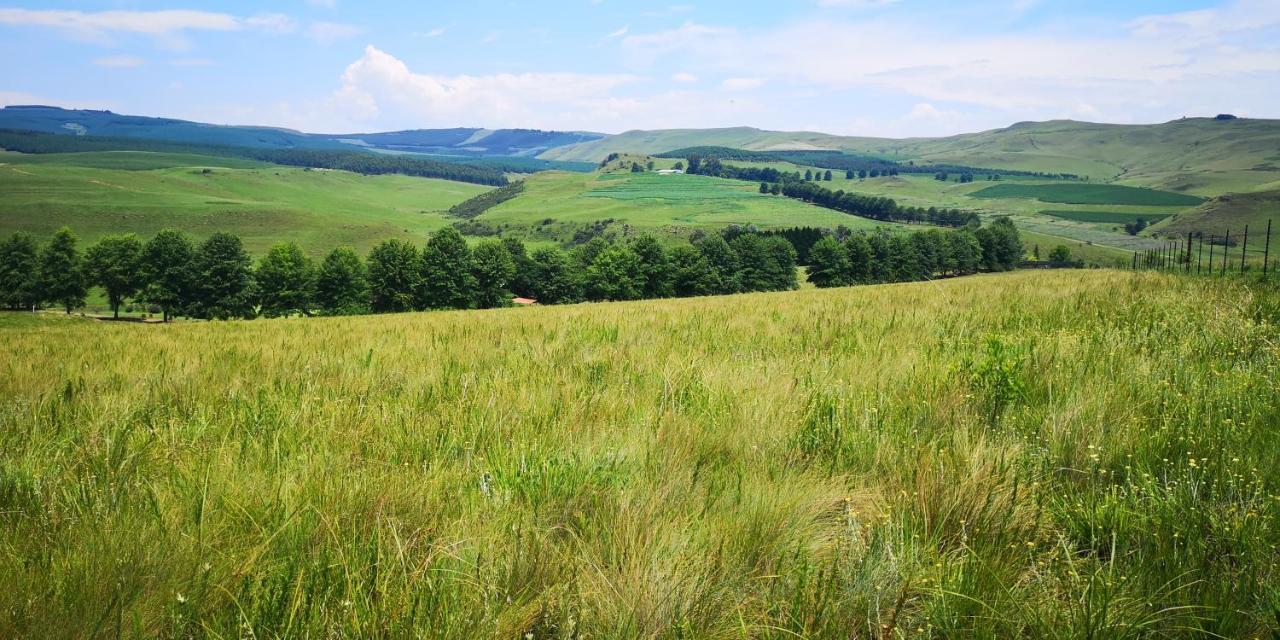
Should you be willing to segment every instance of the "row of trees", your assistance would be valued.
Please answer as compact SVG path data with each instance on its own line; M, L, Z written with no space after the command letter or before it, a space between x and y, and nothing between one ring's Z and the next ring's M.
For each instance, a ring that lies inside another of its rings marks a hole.
M1001 217L989 226L975 229L969 228L945 231L938 229L895 235L880 231L869 235L853 234L842 240L834 236L827 236L817 241L809 251L808 280L820 288L862 284L926 280L941 275L966 275L982 270L1003 271L1016 268L1024 255L1024 248L1016 228L1009 219Z
M63 228L41 247L31 235L19 232L0 243L0 304L8 308L31 309L55 302L69 313L84 304L89 286L101 286L116 317L127 299L154 307L167 320L176 315L216 319L318 314L333 315L437 309L489 308L508 305L513 294L551 304L794 289L797 285L795 248L783 237L749 233L707 236L692 244L667 248L650 235L612 244L599 237L568 252L545 247L530 253L518 238L489 239L470 246L456 229L448 227L435 233L421 250L407 241L390 240L377 245L364 260L351 248L334 249L317 265L294 243L276 244L254 264L237 236L219 232L197 245L181 232L166 230L144 242L133 235L108 235L81 253L71 229Z
M952 209L901 207L892 198L862 195L841 190L831 190L811 182L781 182L778 191L782 195L846 213L878 220L933 224L941 226L959 227L978 223L979 218L975 213Z

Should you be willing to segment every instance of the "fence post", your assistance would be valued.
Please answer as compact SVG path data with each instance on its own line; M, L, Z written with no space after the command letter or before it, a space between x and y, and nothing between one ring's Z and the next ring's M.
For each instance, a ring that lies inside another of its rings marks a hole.
M1227 268L1227 261L1229 250L1230 230L1228 229L1224 237L1224 247L1221 271L1221 275L1225 276Z
M1271 233L1271 219L1269 219L1267 225L1266 240L1264 252L1264 262L1263 271L1264 275L1267 273L1269 260L1269 252Z
M1246 269L1246 257L1248 237L1248 226L1246 223L1244 230L1242 245L1241 256L1240 271L1243 275Z
M1204 238L1203 232L1199 232L1198 255L1196 265L1196 273L1200 274L1202 269Z

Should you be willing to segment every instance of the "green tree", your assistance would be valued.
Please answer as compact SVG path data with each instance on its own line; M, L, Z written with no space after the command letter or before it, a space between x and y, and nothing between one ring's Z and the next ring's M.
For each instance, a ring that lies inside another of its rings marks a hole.
M833 179L833 174L831 170L826 170L823 176L823 180L826 181L832 181Z
M231 234L218 232L212 235L199 246L193 259L191 273L193 288L191 316L209 319L253 318L252 291L253 282L251 266L252 262L239 237Z
M24 232L16 232L8 238L0 242L0 306L12 309L25 309L34 310L40 301L38 274L39 274L39 249L34 237Z
M263 315L270 317L287 316L294 313L310 315L316 284L316 271L313 263L295 242L274 244L260 260L255 275L257 300Z
M847 251L835 237L827 235L818 240L811 248L809 252L809 263L807 267L808 281L820 288L844 286L852 283L852 269Z
M105 291L114 317L119 318L119 309L124 299L135 295L144 283L141 267L141 261L143 245L134 234L106 236L86 251L84 264L86 279L89 284L101 286Z
M708 295L714 293L717 282L710 264L705 255L692 245L678 245L669 252L670 262L672 266L672 287L674 295L684 297Z
M1016 268L1021 260L1025 250L1021 242L1020 236L1011 219L1006 216L995 218L990 225L980 228L976 234L983 251L983 262L988 269L994 271L1006 271Z
M812 181L814 175L812 171L807 169L805 172L804 176L804 180L807 181Z
M852 180L854 179L856 175L854 169L850 169L846 171L846 180Z
M511 296L509 287L516 270L515 260L503 242L498 240L486 240L477 244L471 255L472 270L476 293L475 303L478 308L491 308L509 305Z
M501 240L513 259L515 271L510 281L510 291L519 297L536 298L532 292L531 281L533 270L533 263L523 242L517 237L505 237Z
M785 238L780 236L770 236L765 239L765 248L768 259L767 265L769 286L770 290L780 291L797 289L799 285L797 270L798 255L793 244Z
M366 267L358 254L350 247L338 247L328 254L319 268L316 279L315 302L321 313L332 316L343 315L356 315L368 312L370 301L370 289Z
M564 304L582 301L582 286L575 263L562 251L552 248L544 248L534 251L531 255L532 271L530 279L531 292L534 299L543 304Z
M645 234L632 241L630 247L639 259L642 282L640 298L658 298L669 297L673 294L672 281L672 268L667 251L652 235Z
M421 257L421 278L418 302L419 309L465 309L473 306L476 296L476 285L472 267L471 253L462 235L454 227L444 227L433 234L423 250Z
M166 229L159 232L145 243L142 251L141 268L145 284L141 294L142 299L161 308L164 321L168 322L174 315L185 310L192 297L191 266L196 248L186 235L176 230Z
M598 301L609 300L633 300L642 297L644 281L640 258L630 248L620 245L610 245L596 257L584 274L584 286L586 297L590 300Z
M758 190L760 194L769 194L771 189L769 183L765 182L761 182Z
M409 242L393 239L378 244L370 253L367 261L368 279L371 292L370 299L371 310L376 313L401 312L412 310L421 282L421 261L417 249Z
M42 249L39 256L38 283L43 301L54 302L62 306L67 314L84 304L86 293L86 287L83 269L82 259L77 248L78 239L70 229L64 226L60 228Z
M951 256L951 271L958 275L970 274L975 272L982 266L982 247L974 232L968 229L962 229L948 234L949 252Z
M1065 245L1059 244L1051 250L1048 257L1050 262L1070 262L1072 259L1071 250Z
M846 239L844 246L849 266L849 284L862 284L871 282L873 253L866 237L861 234L856 234Z
M710 235L699 241L695 246L706 260L709 268L709 278L711 286L709 293L716 294L727 294L736 293L742 290L740 275L740 264L736 253L725 239L719 235Z

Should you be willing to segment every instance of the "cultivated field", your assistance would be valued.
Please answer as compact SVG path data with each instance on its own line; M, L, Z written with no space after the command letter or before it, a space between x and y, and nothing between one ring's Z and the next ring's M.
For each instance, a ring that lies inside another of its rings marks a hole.
M913 284L633 303L349 318L131 326L44 315L0 315L0 637L133 637L758 638L1271 637L1280 631L1280 388L1280 294L1240 283L1113 271L1011 273Z

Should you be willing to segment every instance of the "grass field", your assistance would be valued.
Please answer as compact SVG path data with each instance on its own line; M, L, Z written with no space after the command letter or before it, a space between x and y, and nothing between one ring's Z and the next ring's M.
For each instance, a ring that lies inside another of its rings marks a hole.
M1280 630L1280 390L1280 296L1236 282L1111 271L1071 271L980 276L926 283L670 301L352 318L128 326L47 315L0 314L0 637L851 638L1051 638L1271 637Z
M730 224L754 224L763 228L798 226L834 227L840 225L856 229L870 229L879 226L895 228L899 225L878 222L806 204L784 197L761 195L753 183L700 176L617 173L593 174L546 172L528 177L525 191L517 198L487 211L476 220L498 224L535 225L545 218L563 222L587 223L612 218L642 230L714 229Z
M22 229L44 237L63 225L70 225L84 240L91 241L107 233L135 232L146 237L165 227L179 228L201 237L220 230L240 234L251 251L262 252L274 242L295 240L311 253L322 253L344 244L364 250L387 238L408 238L422 243L430 232L451 222L443 213L452 205L487 190L485 186L396 175L365 176L344 172L291 168L242 162L234 159L142 153L30 155L0 154L0 234Z
M1040 211L1041 214L1077 222L1116 225L1122 225L1135 222L1140 218L1152 224L1169 217L1174 214L1152 214L1109 211L1053 210Z
M1035 184L1011 184L1007 183L988 187L969 194L975 198L1028 198L1046 202L1074 204L1171 206L1180 207L1195 206L1203 202L1203 198L1188 195L1120 185L1073 183Z

